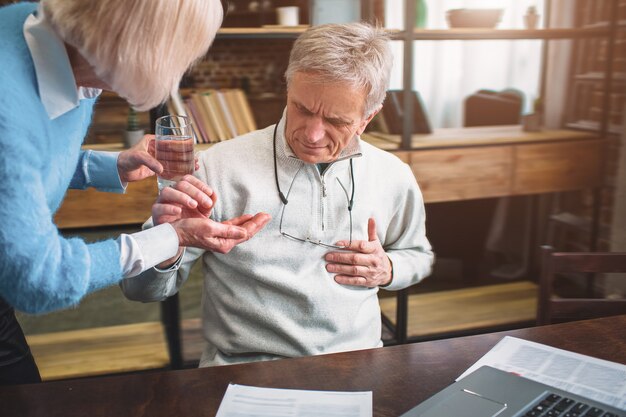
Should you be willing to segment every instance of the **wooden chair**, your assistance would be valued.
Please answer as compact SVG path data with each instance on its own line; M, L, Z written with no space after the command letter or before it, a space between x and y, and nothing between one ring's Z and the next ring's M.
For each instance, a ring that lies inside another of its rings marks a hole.
M542 246L542 268L539 289L539 298L537 318L537 325L549 324L554 321L566 321L586 319L606 316L626 314L626 299L576 298L559 298L553 294L554 279L558 274L579 273L592 275L599 273L626 273L626 252L555 252L552 246Z

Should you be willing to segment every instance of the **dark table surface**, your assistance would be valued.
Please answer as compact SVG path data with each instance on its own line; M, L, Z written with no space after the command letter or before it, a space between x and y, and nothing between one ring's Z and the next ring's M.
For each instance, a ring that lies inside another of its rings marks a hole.
M303 389L351 391L373 391L373 416L398 416L451 383L506 335L513 336L619 363L626 364L626 315L615 317L435 341L312 357L209 368L92 378L7 387L0 387L0 417L55 416L152 416L214 416L229 383L267 387Z

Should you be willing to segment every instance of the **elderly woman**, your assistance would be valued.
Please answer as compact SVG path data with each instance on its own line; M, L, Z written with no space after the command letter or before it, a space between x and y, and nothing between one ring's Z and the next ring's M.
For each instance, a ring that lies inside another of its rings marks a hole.
M150 136L133 148L118 154L81 151L81 145L90 122L95 101L102 89L113 90L141 111L164 102L192 63L205 54L215 35L223 15L219 0L42 0L39 7L34 3L21 3L0 8L0 176L0 216L3 220L0 236L0 383L22 383L38 381L39 375L12 308L32 313L40 313L75 305L85 294L119 282L122 278L135 275L175 255L180 245L222 250L248 238L256 225L249 215L222 224L200 217L109 240L88 244L80 239L64 239L52 219L67 189L94 187L104 191L123 191L126 182L140 180L162 170L162 166L148 153ZM202 195L173 210L193 209L208 213L216 198L207 186L200 185Z

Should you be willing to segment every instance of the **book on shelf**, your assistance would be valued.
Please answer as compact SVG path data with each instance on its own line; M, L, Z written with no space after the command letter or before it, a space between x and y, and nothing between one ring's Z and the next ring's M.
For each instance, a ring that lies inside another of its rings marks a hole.
M246 130L249 131L253 131L257 129L253 114L246 96L242 89L235 89L235 100L237 104L237 107L241 113L245 122Z
M215 130L217 134L218 141L228 140L229 138L221 113L221 111L212 90L208 90L200 94L200 95L204 102L205 108L209 116L210 122Z
M205 100L202 95L198 93L195 93L191 96L195 106L199 109L199 113L202 117L202 123L204 123L207 133L206 140L210 143L218 142L220 140L217 129L211 115L210 110L206 105Z
M170 99L168 105L169 113L189 117L192 121L192 129L194 136L194 143L201 143L202 139L201 133L198 124L193 123L194 119L189 108L187 106L179 94L173 94Z
M173 94L168 103L169 114L178 114L187 116L191 118L198 143L212 143L226 140L256 130L256 125L247 97L241 89L181 89L177 94Z
M184 107L188 115L190 115L193 121L192 126L194 126L196 130L199 134L197 137L197 143L205 143L205 138L209 137L207 132L206 127L202 120L201 116L199 115L198 110L195 106L191 98L186 98L183 102Z
M225 124L226 130L230 137L235 137L239 135L238 131L235 125L232 113L230 109L226 100L225 95L223 91L216 90L213 94L214 94L220 110L221 111L221 115Z
M242 111L232 111L231 114L238 136L249 131L244 118ZM226 101L227 105L230 109L239 109L239 105L237 101L236 91L232 89L228 89L226 90L222 90L223 95Z

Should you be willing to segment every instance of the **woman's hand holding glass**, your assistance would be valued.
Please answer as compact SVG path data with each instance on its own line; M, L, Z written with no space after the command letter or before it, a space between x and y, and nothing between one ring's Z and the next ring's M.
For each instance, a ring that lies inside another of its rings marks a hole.
M154 135L145 135L142 140L129 149L120 152L117 162L118 173L121 181L127 183L142 180L156 174L160 174L163 170L162 164L156 160L155 156Z

